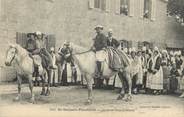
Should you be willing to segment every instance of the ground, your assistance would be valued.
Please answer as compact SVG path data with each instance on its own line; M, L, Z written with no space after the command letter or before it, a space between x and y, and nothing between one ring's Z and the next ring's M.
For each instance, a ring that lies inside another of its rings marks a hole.
M149 117L155 115L163 116L167 116L184 117L184 98L178 98L178 95L162 95L156 96L145 94L133 95L132 101L128 102L124 100L119 100L121 101L116 100L118 94L116 90L94 89L93 94L94 100L92 105L84 105L87 98L87 89L83 88L80 86L67 86L55 87L51 88L51 96L41 96L39 95L41 91L41 87L34 87L34 91L36 99L36 103L32 105L29 101L30 95L28 85L24 84L22 87L22 100L19 102L14 102L13 99L17 93L17 85L14 83L4 83L0 85L0 93L1 91L0 98L1 96L0 103L0 116L17 115L20 117L30 116L34 114L38 114L44 115L44 117L61 113L68 113L73 114L75 111L82 112L81 115L85 113L90 113L92 116L95 112L99 115L106 113L109 116L116 114L125 115L131 115L133 114L142 116L144 115ZM29 113L22 113L27 112Z

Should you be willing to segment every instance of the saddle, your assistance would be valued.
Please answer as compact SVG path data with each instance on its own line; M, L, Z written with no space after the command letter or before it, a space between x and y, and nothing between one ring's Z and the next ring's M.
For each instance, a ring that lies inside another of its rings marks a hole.
M123 51L112 48L108 48L105 50L105 54L107 55L103 56L100 57L103 57L103 61L101 61L102 65L101 66L101 71L103 75L104 65L103 63L106 62L109 68L114 71L123 71L125 67L129 66L131 63L130 59L128 57ZM95 73L96 76L98 76L98 68L96 68Z
M116 49L112 48L108 48L107 50L108 56L108 60L109 60L108 64L110 69L117 71L122 69L128 66L129 64L130 66L130 60L129 60L127 55L124 53L123 52L123 51Z

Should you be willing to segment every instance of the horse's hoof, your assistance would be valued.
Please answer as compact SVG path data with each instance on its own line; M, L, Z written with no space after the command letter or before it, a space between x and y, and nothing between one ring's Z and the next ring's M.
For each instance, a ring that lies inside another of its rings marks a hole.
M128 95L127 100L130 101L132 100L132 95Z
M87 102L84 103L87 105L91 105L92 104L92 100L88 99Z
M124 94L120 94L117 98L117 100L122 100L124 98Z
M20 96L18 96L14 98L13 101L20 101Z
M183 94L178 97L183 98L184 98L184 94Z
M50 94L50 90L47 90L45 94L45 96L49 96Z
M30 99L30 103L35 104L35 100L36 99L32 98Z

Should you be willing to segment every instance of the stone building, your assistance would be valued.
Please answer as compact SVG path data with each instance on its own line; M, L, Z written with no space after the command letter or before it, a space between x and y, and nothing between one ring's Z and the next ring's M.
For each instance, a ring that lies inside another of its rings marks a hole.
M4 66L4 57L8 42L15 43L16 41L16 32L25 32L23 33L31 32L40 31L47 34L54 34L56 38L56 48L62 45L65 40L69 40L73 42L82 46L90 47L92 43L92 39L95 35L94 27L98 24L102 24L105 28L104 33L110 28L112 28L114 32L114 36L119 40L125 40L122 46L126 46L131 47L133 46L137 48L143 46L142 42L148 43L152 46L156 45L161 48L183 48L184 42L183 38L184 34L183 32L183 28L178 25L175 20L166 16L166 8L167 4L166 0L0 0L0 52L2 56L0 56L0 66Z

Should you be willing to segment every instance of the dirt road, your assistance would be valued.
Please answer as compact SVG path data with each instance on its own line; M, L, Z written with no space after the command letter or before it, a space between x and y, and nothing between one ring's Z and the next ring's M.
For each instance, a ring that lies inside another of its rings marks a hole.
M184 99L178 98L178 96L168 95L161 95L157 96L144 94L134 95L132 102L127 102L123 100L118 101L116 99L118 95L117 91L113 90L100 90L95 89L93 93L94 100L92 105L85 105L84 101L85 102L87 98L87 90L79 86L55 87L51 88L51 96L41 96L39 95L41 91L41 87L35 87L34 90L36 99L36 103L34 104L29 103L30 95L28 85L22 85L22 100L19 102L14 102L13 99L17 93L17 84L10 84L1 84L0 87L1 96L0 103L0 116L16 115L15 114L20 116L18 117L26 117L30 116L34 114L38 115L38 113L45 116L44 117L56 115L62 113L68 113L72 114L75 110L76 111L82 114L86 113L90 113L92 116L94 113L98 113L98 115L105 113L109 116L119 113L121 115L130 115L135 114L141 116L152 116L155 114L159 116L167 116L184 117Z

